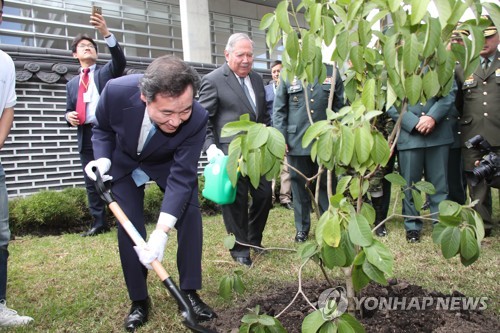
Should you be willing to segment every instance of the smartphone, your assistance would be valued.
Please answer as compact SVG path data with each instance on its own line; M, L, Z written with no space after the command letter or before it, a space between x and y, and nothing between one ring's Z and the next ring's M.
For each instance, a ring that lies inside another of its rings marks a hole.
M97 13L102 15L102 7L96 6L92 6L92 15L96 14Z

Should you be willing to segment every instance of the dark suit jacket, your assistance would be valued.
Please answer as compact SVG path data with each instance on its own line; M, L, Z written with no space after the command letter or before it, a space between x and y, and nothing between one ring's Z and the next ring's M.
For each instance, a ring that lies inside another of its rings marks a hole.
M126 66L126 59L121 47L117 42L115 46L109 48L112 57L110 61L103 66L97 64L94 74L94 82L100 95L109 80L121 76ZM78 74L68 82L66 86L67 94L66 93L67 99L66 112L75 111L77 102L80 76ZM78 151L81 152L83 139L83 126L78 126L77 132L78 146Z
M274 83L272 80L270 83L265 86L265 92L267 108L269 114L271 119L271 127L272 125L272 121L273 107L275 96L274 87Z
M257 116L253 111L251 106L239 82L229 67L227 63L203 77L200 89L199 98L199 103L209 112L209 120L207 130L207 134L204 146L204 151L213 143L226 154L232 137L220 137L222 127L229 122L236 121L244 114L250 114L250 120L259 123L270 124L270 117L267 110L263 80L259 74L253 71L249 74L256 100L256 108Z
M126 176L130 175L138 166L165 191L161 212L169 213L179 219L186 204L190 200L197 200L197 196L192 196L192 192L197 189L197 168L202 146L205 138L208 115L205 109L197 102L193 101L192 115L174 134L168 134L158 130L152 137L139 156L137 153L137 147L146 105L140 98L139 81L141 74L123 76L109 81L100 98L96 112L98 124L93 130L93 135L92 139L95 159L105 157L111 160L112 164L109 174L117 181Z

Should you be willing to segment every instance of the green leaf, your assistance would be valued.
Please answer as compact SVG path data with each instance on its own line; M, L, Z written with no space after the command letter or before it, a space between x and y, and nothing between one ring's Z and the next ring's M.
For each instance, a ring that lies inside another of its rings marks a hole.
M375 210L371 205L367 203L363 203L360 212L360 214L364 216L367 220L370 225L375 221L376 214Z
M332 247L326 244L322 247L321 253L323 260L324 263L327 268L331 269L334 267L343 267L346 263L346 256L343 249L340 247Z
M275 17L274 13L266 13L262 18L259 27L260 30L266 30L273 22L275 18Z
M391 276L393 272L394 258L392 254L384 244L379 241L375 239L372 245L367 247L364 247L364 251L366 256L367 261L379 269L387 275Z
M375 107L375 80L373 79L368 79L363 86L362 97L362 101L365 106L367 110L373 110Z
M443 256L447 259L449 259L456 255L458 252L460 244L460 229L457 227L447 227L443 232L441 239L441 249Z
M333 133L332 131L326 131L326 132L322 134L319 138L318 143L318 156L321 160L325 161L329 161L332 159L333 149L334 140Z
M344 321L349 324L352 329L353 329L355 333L365 333L365 330L362 324L354 317L348 313L345 313L341 315L339 319Z
M441 26L446 26L448 18L450 17L452 10L452 8L449 0L434 0L434 3L436 7L438 12L438 16L440 23Z
M354 288L357 292L361 290L370 283L371 280L364 272L361 265L354 265L352 271L352 280Z
M298 53L300 49L300 47L297 32L293 31L287 35L286 38L286 50L290 58L291 59L296 61L298 57Z
M461 205L453 201L447 200L445 200L439 203L439 213L440 215L453 216L457 216L461 213L462 207Z
M314 243L308 242L300 246L300 247L298 252L302 260L305 260L310 258L316 254L317 252L317 247Z
M419 24L427 12L427 8L430 2L430 0L411 0L411 25L414 25Z
M354 145L355 141L353 133L349 127L342 125L340 127L341 132L340 141L340 148L341 149L337 150L338 158L343 165L349 165L351 161L355 150Z
M399 186L405 186L407 185L406 180L399 174L395 173L391 173L386 175L385 174L384 178L389 181L392 185Z
M231 298L232 290L232 277L228 276L224 276L221 280L219 286L219 294L223 299L227 299L226 300Z
M446 230L447 226L441 223L436 223L438 224L434 224L432 231L432 238L434 243L436 244L440 244L442 239L443 233Z
M475 256L479 253L479 248L478 243L473 231L468 226L461 231L460 244L460 254L464 259L469 260Z
M462 222L461 217L459 216L453 216L441 215L441 213L438 217L440 222L446 226L451 227L459 227Z
M338 247L340 242L341 237L340 226L340 221L338 215L332 215L328 214L329 218L326 219L324 223L323 234L323 240L330 246L334 247Z
M316 310L311 313L305 317L302 323L301 333L316 333L319 329L327 320L324 319L321 310Z
M365 69L365 64L363 60L363 55L364 53L363 48L358 45L356 45L350 48L350 55L349 57L351 61L353 68L359 73L363 73Z
M441 26L438 19L434 18L429 18L428 21L424 44L423 55L426 58L431 56L434 52L437 46L440 41Z
M432 183L425 181L419 181L413 185L420 191L424 193L432 195L436 193L436 191L434 186Z
M262 314L264 315L260 315L259 318L258 322L262 325L267 326L273 326L275 322L273 317L272 317L268 315Z
M251 126L256 123L249 120L249 116L250 115L246 114L240 117L240 120L232 122L230 122L223 126L221 133L221 137L228 137L233 136L241 132L246 132L250 126Z
M355 145L355 151L357 159L360 164L366 162L370 156L371 151L373 146L373 138L371 134L370 126L366 122L362 127L358 127L354 129L354 135L356 144Z
M228 235L224 238L223 243L224 247L229 250L233 248L236 242L235 236L233 234L229 234L231 235Z
M251 151L248 155L247 166L248 176L252 185L255 189L257 189L259 185L261 176L260 169L260 164L261 166L260 159L261 155L259 151Z
M340 58L340 60L345 60L349 51L349 32L345 30L344 29L336 38L336 49L335 49L338 54Z
M423 80L423 87L424 93L427 99L430 99L438 95L440 88L439 80L437 72L436 72L432 70L428 70L424 75Z
M423 201L421 193L413 189L411 189L411 193L414 205L416 210L420 212L423 205Z
M308 127L302 139L302 146L305 147L309 146L312 141L320 137L320 135L331 129L331 126L328 120L321 120L323 121L318 121Z
M335 27L334 23L333 18L326 16L322 16L322 25L324 40L324 42L326 46L330 46L335 36Z
M382 166L386 165L390 157L390 148L387 139L379 132L372 133L373 139L373 147L370 153L372 159L375 164L379 164Z
M233 278L233 289L239 294L243 294L245 290L246 289L242 280L240 274L236 274Z
M349 190L350 194L353 199L357 199L359 197L360 193L360 179L356 177L357 178L353 178L351 182L350 181Z
M260 147L265 144L268 139L269 133L265 125L263 124L257 123L259 124L252 124L248 130L247 137L247 142L249 143L248 148L249 150L256 149Z
M285 153L286 147L286 145L285 140L281 132L275 128L271 127L267 127L268 132L268 136L267 149L276 157L281 160L283 159Z
M376 267L370 263L366 261L362 264L362 268L365 274L372 280L382 285L386 285L388 284L383 272L381 271Z
M276 15L276 19L279 25L279 26L284 32L288 33L292 31L292 27L291 27L288 15L288 2L286 1L281 1L277 6L275 11Z
M416 34L411 34L410 37L405 39L405 43L403 45L403 61L405 72L409 74L413 74L420 64L419 56L422 50L422 45L418 40ZM415 103L411 103L412 106Z
M364 216L357 214L353 214L355 215L350 216L348 228L349 236L352 242L357 245L365 247L371 245L374 241L370 226Z
M338 180L336 188L336 193L344 193L348 186L352 178L352 176L343 176Z
M422 80L420 76L415 74L412 74L406 77L404 86L406 95L408 99L410 105L416 105L419 101L422 89Z
M310 19L309 24L310 27L309 30L314 33L318 31L320 28L322 20L321 19L322 5L318 3L314 4L311 4L309 8Z

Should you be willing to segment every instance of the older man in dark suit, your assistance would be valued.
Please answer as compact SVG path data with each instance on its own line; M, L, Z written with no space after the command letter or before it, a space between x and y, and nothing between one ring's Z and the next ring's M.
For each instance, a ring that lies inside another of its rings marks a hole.
M265 91L263 81L259 74L252 70L253 62L253 42L246 34L237 33L230 36L225 50L226 64L204 76L199 93L199 103L209 111L209 120L204 148L209 159L217 155L227 154L229 144L232 138L221 137L222 127L229 122L238 121L241 115L248 114L251 121L270 125L270 117L266 107ZM260 182L258 188L253 188L250 184L248 177L240 177L238 181L236 199L234 203L222 206L223 217L227 232L234 234L238 242L261 247L262 236L272 203L271 198L271 183L263 177ZM251 266L249 247L237 243L230 252L235 261L244 265ZM248 195L249 191L252 197L252 204L248 207L249 200Z
M109 32L105 20L102 15L96 13L91 16L91 22L104 38L111 54L112 58L105 66L96 65L97 57L97 45L93 39L86 35L81 34L75 37L72 44L73 57L77 59L81 66L80 75L76 76L67 83L67 102L65 119L70 126L77 127L78 150L82 166L94 159L91 140L92 134L92 126L96 124L95 111L100 95L109 79L121 76L126 66L126 61L123 51L113 34ZM109 230L105 218L105 205L98 195L92 181L84 174L90 212L94 220L90 229L81 236L94 236Z
M151 234L146 248L135 247L123 228L118 226L118 243L123 272L132 306L125 323L126 330L133 331L147 321L150 303L147 286L147 269L155 258L161 261L168 238L167 234L173 227L177 229L178 248L177 259L181 288L191 303L199 321L208 320L217 316L201 299L195 290L201 289L202 222L198 199L197 170L199 158L205 137L208 115L205 109L193 99L199 85L199 77L193 69L181 60L171 56L164 56L153 61L143 75L129 75L110 81L103 92L96 111L97 124L93 130L93 147L96 160L89 163L84 170L91 179L95 179L94 167L103 175L113 180L112 187L116 200L142 237L146 236L144 216L144 197L145 183L153 179L165 194L156 228Z

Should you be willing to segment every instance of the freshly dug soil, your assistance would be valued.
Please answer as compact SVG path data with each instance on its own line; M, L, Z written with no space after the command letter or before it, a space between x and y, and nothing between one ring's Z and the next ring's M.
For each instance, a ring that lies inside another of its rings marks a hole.
M361 309L364 307L362 318L358 312L357 317L368 332L379 333L407 333L425 332L448 333L463 333L478 332L491 333L500 331L500 318L491 310L479 310L484 303L478 302L474 310L472 305L467 311L458 305L453 309L444 310L443 306L437 307L438 301L442 302L448 299L466 299L465 295L455 292L451 295L446 295L426 290L419 286L410 284L400 281L391 281L390 286L381 286L377 284L369 284L358 297ZM203 325L221 333L237 333L243 316L249 313L248 309L254 309L256 305L260 305L261 311L269 315L274 316L281 312L292 300L298 289L296 284L290 284L277 288L265 295L256 295L243 302L238 302L227 309L217 311L218 318ZM291 333L301 333L302 320L313 310L300 294L290 308L278 318L286 330ZM308 282L303 285L303 291L314 305L321 293L331 287L325 283L321 282ZM374 306L376 299L396 299L401 302L388 310L386 306ZM416 298L420 300L417 305L410 306L410 300ZM400 305L404 297L407 305ZM486 300L487 306L494 300ZM361 302L364 296L367 302Z

